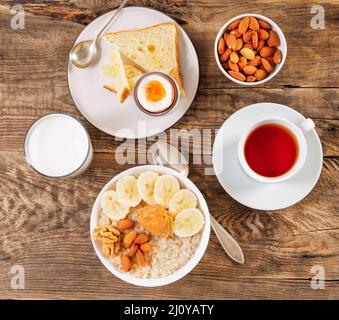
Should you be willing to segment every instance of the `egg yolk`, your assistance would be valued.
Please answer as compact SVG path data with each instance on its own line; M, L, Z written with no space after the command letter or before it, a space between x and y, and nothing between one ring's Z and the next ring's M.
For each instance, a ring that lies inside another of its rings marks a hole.
M162 83L156 80L153 80L148 83L146 87L146 97L148 101L155 102L161 101L166 95L166 91Z

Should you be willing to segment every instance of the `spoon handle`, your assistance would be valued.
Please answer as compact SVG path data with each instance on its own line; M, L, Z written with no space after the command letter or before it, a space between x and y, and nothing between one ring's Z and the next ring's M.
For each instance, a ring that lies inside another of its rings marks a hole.
M109 20L106 24L101 30L98 34L96 38L96 42L100 38L107 28L113 21L118 15L123 8L124 8L128 1L129 0L124 0L120 5L116 11Z
M177 149L170 145L166 143L158 141L151 148L151 154L154 165L155 164L163 166L168 166L182 174L187 177L189 172L189 167L187 162L184 156ZM212 227L216 235L222 246L230 258L239 264L243 264L245 260L242 250L239 245L233 237L216 221L212 215L210 215ZM173 159L177 159L177 162L181 165L176 166L171 162L171 158Z
M231 259L240 264L243 264L245 260L243 252L239 245L233 237L219 224L211 214L211 222L212 228L214 231L218 239L225 251Z

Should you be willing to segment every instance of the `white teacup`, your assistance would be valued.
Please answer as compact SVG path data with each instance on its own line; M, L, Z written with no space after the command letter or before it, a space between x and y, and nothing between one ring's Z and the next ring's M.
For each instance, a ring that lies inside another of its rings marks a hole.
M295 175L303 166L305 162L307 154L307 145L305 137L305 134L316 127L312 119L307 119L297 125L290 121L286 119L280 118L268 118L255 123L243 134L239 141L238 146L238 155L240 163L242 168L248 176L257 181L263 183L275 183L285 181ZM276 177L266 177L259 174L254 171L249 165L246 160L245 155L244 149L246 140L252 131L263 124L277 124L282 126L289 130L293 135L296 141L298 148L298 155L296 160L294 164L291 169L284 174Z

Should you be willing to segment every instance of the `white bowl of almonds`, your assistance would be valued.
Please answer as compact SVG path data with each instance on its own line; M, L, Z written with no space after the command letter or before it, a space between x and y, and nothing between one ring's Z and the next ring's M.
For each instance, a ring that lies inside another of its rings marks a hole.
M284 64L287 54L287 47L286 40L283 33L276 23L264 16L257 14L244 14L235 17L227 22L220 30L215 41L215 58L220 69L225 76L235 83L249 86L262 84L268 81L278 74Z
M204 254L208 244L210 233L210 216L206 201L196 186L185 176L170 168L152 165L146 165L129 169L121 173L108 182L97 197L92 210L90 224L91 238L96 254L109 271L119 278L129 283L141 286L152 287L165 285L179 280L191 271L198 263Z

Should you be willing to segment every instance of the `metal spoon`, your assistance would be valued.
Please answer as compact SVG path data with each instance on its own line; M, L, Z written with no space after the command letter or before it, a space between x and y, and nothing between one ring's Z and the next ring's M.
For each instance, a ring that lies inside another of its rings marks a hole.
M94 40L88 40L80 42L73 47L70 52L70 60L73 65L79 68L86 68L90 66L94 62L98 55L98 47L99 41L102 35L110 24L114 21L120 12L123 7L127 4L128 0L124 0L106 24L101 30L98 34Z
M152 145L149 150L153 164L169 167L177 171L187 177L189 174L189 168L188 163L186 159L181 152L179 152L176 148L169 144L159 141Z
M152 159L153 164L158 164L158 165L171 167L187 177L189 172L188 162L182 154L177 149L170 145L164 142L158 141L150 147L151 161ZM218 223L212 215L210 215L212 228L225 251L231 259L240 264L243 264L245 260L243 252L241 248L234 238Z

